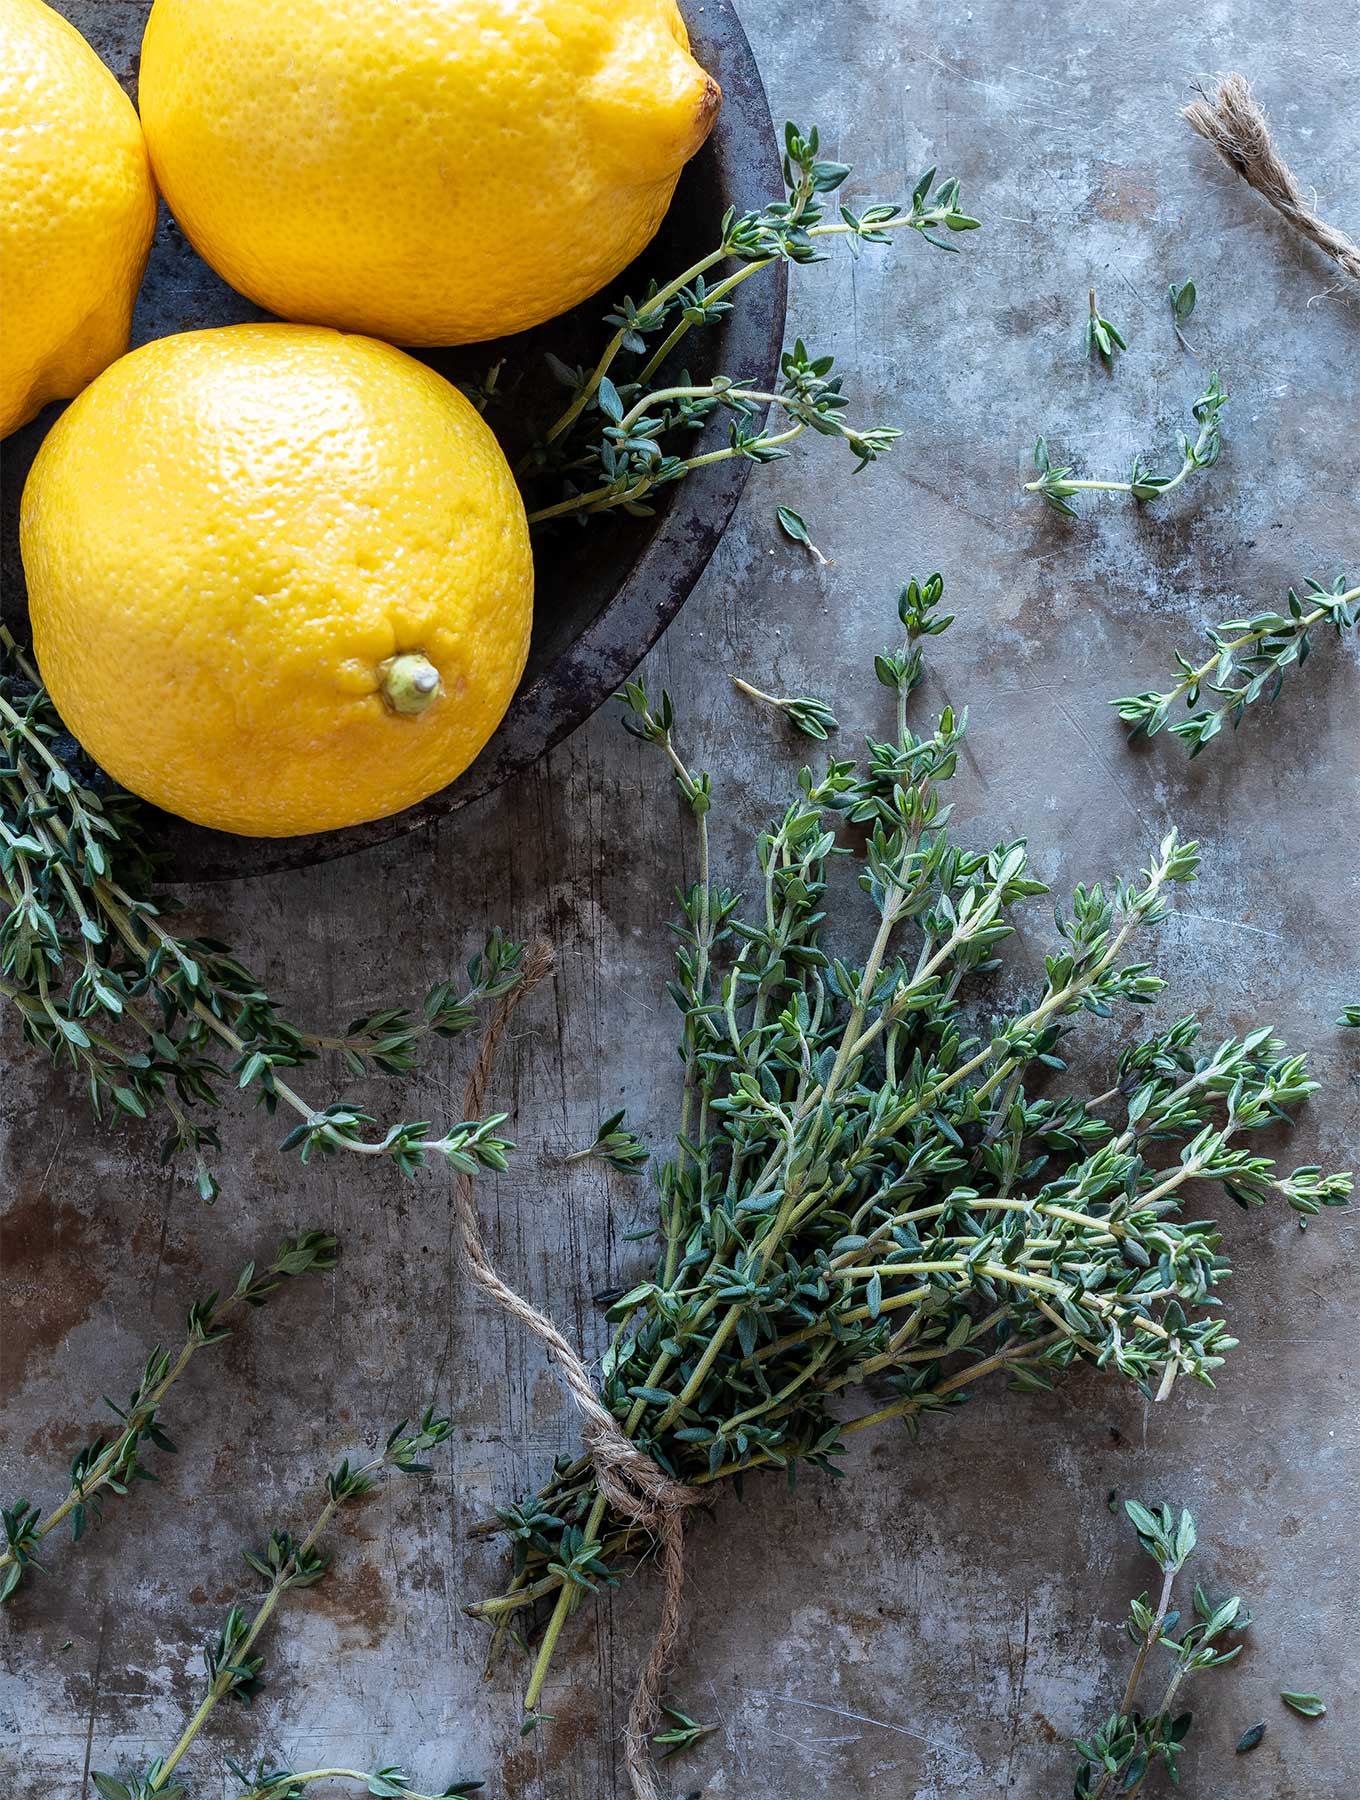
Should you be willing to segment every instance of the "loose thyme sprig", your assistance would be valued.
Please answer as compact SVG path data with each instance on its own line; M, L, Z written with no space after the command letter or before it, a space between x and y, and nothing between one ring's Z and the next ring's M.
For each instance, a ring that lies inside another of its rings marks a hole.
M45 1569L36 1554L40 1542L69 1517L73 1544L81 1539L90 1515L100 1520L104 1494L126 1495L134 1482L158 1479L140 1460L146 1444L173 1455L176 1449L157 1417L164 1398L198 1351L232 1336L231 1316L242 1307L259 1308L285 1282L308 1272L326 1272L336 1265L336 1239L317 1230L284 1241L269 1266L260 1271L252 1261L242 1269L231 1293L221 1300L217 1290L188 1307L186 1338L177 1357L158 1346L149 1355L140 1380L125 1409L106 1399L122 1426L110 1441L101 1436L80 1448L71 1463L68 1495L46 1518L25 1499L1 1511L8 1546L0 1556L0 1604L10 1599L29 1569Z
M664 1729L653 1733L651 1742L658 1747L663 1760L689 1750L704 1737L717 1730L719 1726L697 1722L680 1710L671 1706L663 1706L661 1710L672 1723Z
M1157 474L1140 453L1135 456L1128 481L1072 479L1072 465L1053 466L1045 437L1036 439L1033 462L1040 475L1025 485L1025 491L1039 493L1051 508L1069 518L1080 516L1070 502L1072 496L1085 491L1124 492L1140 503L1150 501L1176 488L1194 471L1211 467L1218 459L1221 447L1218 419L1227 399L1214 372L1204 393L1194 403L1192 411L1200 430L1193 443L1184 431L1177 434L1182 458L1181 467L1172 474Z
M737 677L733 677L734 686L751 698L771 706L782 713L793 727L805 735L821 741L827 740L829 733L838 729L838 722L830 706L824 701L814 696L780 697L766 693Z
M367 1794L391 1800L468 1800L486 1785L475 1780L456 1780L433 1795L416 1789L411 1776L398 1765L389 1765L371 1772L342 1767L295 1771L259 1764L254 1772L248 1772L228 1758L228 1768L245 1784L236 1800L304 1800L306 1788L318 1782L361 1784ZM123 1796L112 1796L110 1800L123 1800Z
M525 949L524 943L508 940L497 927L483 948L467 965L467 982L439 981L428 990L417 1013L405 1008L387 1008L352 1020L342 1035L303 1034L303 1041L314 1051L339 1051L347 1068L356 1075L401 1075L416 1069L423 1041L428 1038L450 1039L470 1030L480 1022L477 1007L507 994L520 980Z
M1123 1048L1102 1093L1062 1092L1065 1040L1078 1018L1152 1000L1164 985L1132 947L1168 910L1170 889L1195 877L1197 850L1168 834L1138 880L1076 889L1030 1002L995 1017L963 999L996 964L1016 908L1042 892L1022 841L978 849L954 837L944 789L957 769L966 722L950 709L922 736L907 724L907 698L921 676L921 638L944 628L939 577L902 590L903 643L874 664L897 699L897 730L863 758L802 771L793 804L757 838L754 906L711 880L707 825L714 784L676 749L673 703L628 685L626 727L663 751L699 831L698 879L681 897L675 984L684 1079L674 1157L659 1168L655 1268L603 1300L618 1329L601 1365L601 1396L625 1432L671 1477L699 1487L762 1468L833 1470L848 1434L898 1419L913 1433L926 1415L960 1404L982 1376L1002 1371L1019 1390L1045 1387L1077 1360L1116 1369L1159 1400L1185 1375L1209 1386L1232 1344L1216 1291L1229 1270L1217 1227L1179 1214L1190 1184L1214 1181L1244 1208L1280 1198L1305 1217L1344 1200L1351 1178L1306 1167L1285 1175L1241 1140L1287 1116L1315 1086L1268 1027L1203 1048L1194 1014ZM610 1509L587 1456L561 1459L541 1489L485 1527L512 1537L515 1567L505 1592L470 1610L495 1623L497 1648L513 1622L547 1609L525 1705L532 1723L565 1621L595 1588L615 1585L648 1537ZM834 956L821 944L832 858L853 853L872 911L863 961ZM839 1396L867 1388L867 1400L846 1419ZM838 842L837 823L859 828L856 852Z
M1096 1800L1138 1794L1160 1763L1173 1783L1179 1780L1179 1759L1193 1719L1189 1712L1172 1712L1182 1684L1196 1673L1234 1661L1242 1646L1222 1647L1226 1633L1243 1631L1251 1619L1238 1596L1213 1606L1199 1585L1194 1590L1194 1620L1177 1639L1174 1635L1182 1613L1170 1609L1175 1581L1196 1547L1195 1521L1187 1510L1176 1517L1167 1506L1151 1508L1131 1500L1125 1506L1142 1548L1162 1570L1163 1582L1155 1604L1145 1592L1132 1601L1125 1630L1136 1647L1135 1659L1119 1707L1090 1738L1074 1740L1074 1747L1083 1760L1074 1784L1074 1800ZM1171 1671L1154 1714L1143 1715L1135 1705L1148 1657L1157 1646L1173 1653Z
M474 1005L504 992L518 977L523 948L495 934L469 966L469 985L459 997L448 983L431 990L420 1019L392 1008L358 1021L342 1038L316 1038L290 1021L256 978L218 942L176 935L167 923L176 907L165 895L153 899L152 857L133 801L112 787L66 732L36 674L4 627L0 625L0 907L0 995L18 1010L24 1037L85 1080L95 1116L168 1117L162 1157L192 1157L200 1196L210 1201L219 1190L205 1153L221 1148L216 1128L199 1120L199 1109L218 1105L226 1081L253 1088L270 1114L282 1104L302 1121L284 1141L304 1159L339 1151L389 1159L405 1175L439 1159L460 1170L503 1169L510 1144L496 1133L503 1116L462 1123L436 1134L428 1121L402 1122L372 1136L373 1115L344 1101L318 1106L303 1098L280 1073L312 1061L322 1049L339 1050L352 1070L402 1072L411 1067L421 1037L454 1035L472 1023Z
M895 427L854 425L846 416L849 403L839 376L832 378L833 357L812 355L800 337L781 357L781 383L773 390L755 389L722 374L698 384L685 371L677 384L648 391L625 410L626 396L605 376L594 398L606 421L601 439L586 459L588 471L601 479L589 488L571 480L567 498L528 513L531 526L568 515L580 518L618 508L634 516L648 516L654 509L645 503L649 494L698 468L739 456L760 464L788 456L787 446L806 430L843 440L861 470L885 452L903 433ZM719 408L733 413L727 448L685 458L664 450L660 440L674 430L696 431ZM771 407L786 416L783 428L773 433L757 421Z
M152 1795L168 1800L184 1800L186 1789L171 1777L218 1704L229 1696L247 1706L262 1686L264 1658L253 1648L285 1592L313 1585L328 1573L330 1559L315 1547L339 1507L367 1496L387 1472L428 1475L432 1466L423 1459L427 1451L447 1441L453 1430L452 1421L427 1408L412 1431L404 1420L389 1434L381 1451L370 1460L352 1467L347 1457L326 1477L326 1499L310 1529L299 1542L284 1530L274 1530L261 1551L243 1551L246 1562L267 1582L266 1592L252 1615L233 1605L215 1638L204 1648L207 1692L170 1753L154 1760L146 1772L129 1778L97 1773L94 1778L104 1800L149 1800ZM307 1774L308 1781L327 1775L351 1775L349 1770L318 1770ZM373 1793L403 1793L400 1787L370 1788ZM448 1792L466 1792L467 1783ZM296 1783L300 1776L283 1777Z
M1360 585L1348 585L1345 576L1338 576L1329 590L1310 576L1305 583L1302 597L1291 587L1286 596L1285 610L1225 621L1206 632L1214 653L1197 667L1177 651L1174 655L1181 678L1166 692L1149 691L1111 701L1133 737L1155 735L1168 725L1172 709L1182 700L1188 709L1197 708L1202 691L1214 695L1221 704L1197 710L1169 725L1172 734L1188 745L1191 757L1197 756L1228 722L1236 730L1248 706L1263 697L1268 706L1279 697L1287 672L1308 660L1314 628L1329 627L1338 635L1355 628L1360 617Z
M1093 287L1089 291L1089 314L1086 331L1086 355L1099 354L1106 367L1112 367L1117 352L1127 350L1127 344L1119 330L1109 321L1097 313L1095 291Z
M570 1162L593 1157L606 1163L623 1173L635 1173L646 1167L651 1153L641 1138L623 1125L627 1113L621 1109L602 1121L592 1144L569 1154L566 1160Z
M1167 289L1174 331L1183 347L1195 354L1194 346L1187 340L1181 328L1193 314L1197 299L1196 285L1193 278L1187 278L1182 284L1171 283Z
M657 377L692 331L714 323L733 307L731 296L748 278L778 262L803 265L823 260L819 240L842 235L857 255L866 244L884 245L896 229L912 230L939 249L954 250L946 235L977 229L979 222L961 210L957 178L935 184L934 167L919 178L908 205L874 204L857 213L842 203L835 221L826 217L826 200L851 174L848 166L821 158L819 131L785 125L784 197L752 212L724 214L716 247L664 285L652 284L639 302L627 297L605 318L614 331L594 368L571 367L549 357L554 374L572 393L568 404L515 471L535 484L546 478L564 491L560 500L530 508L531 525L569 516L581 519L616 509L646 514L651 492L699 468L740 456L759 463L779 458L805 429L844 440L862 468L901 434L892 428L853 426L830 357L814 357L799 343L782 363L783 382L772 394L724 374L657 385ZM689 456L665 447L662 440L696 430L720 407L735 414L726 447ZM781 426L769 431L754 422L770 406L785 416ZM709 285L714 270L734 260L741 266Z

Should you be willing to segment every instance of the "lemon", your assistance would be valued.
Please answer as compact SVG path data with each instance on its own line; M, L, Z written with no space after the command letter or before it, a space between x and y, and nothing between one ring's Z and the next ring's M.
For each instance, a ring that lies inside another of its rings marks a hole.
M28 421L48 401L72 396L127 348L133 303L145 268L155 223L156 199L146 147L135 111L113 76L77 31L41 0L0 0L0 332L0 437Z
M718 85L695 62L674 0L293 0L155 0L143 42L138 98L157 179L177 220L210 266L258 304L289 319L330 324L411 345L455 344L514 333L563 312L607 284L652 239L685 162L703 143L720 105Z
M443 787L473 759L504 713L525 664L534 580L524 509L500 448L474 407L443 378L391 346L321 328L265 323L193 332L150 342L110 366L64 412L38 452L21 500L21 544L37 663L63 720L98 763L129 790L186 819L231 832L273 836L319 831L386 816Z

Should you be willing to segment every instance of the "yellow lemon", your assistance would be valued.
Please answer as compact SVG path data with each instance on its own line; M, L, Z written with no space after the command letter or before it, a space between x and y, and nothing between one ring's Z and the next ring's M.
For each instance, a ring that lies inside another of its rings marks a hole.
M561 313L606 285L651 239L670 201L680 170L704 141L720 104L718 85L695 62L673 0L291 0L155 0L143 44L138 97L158 183L195 248L219 274L260 305L289 319L326 323L412 345L454 344L514 333Z
M99 764L134 793L198 823L237 833L279 836L329 829L389 815L447 784L473 759L504 713L524 667L531 623L533 571L523 505L499 446L473 406L443 378L391 346L321 328L267 323L193 332L145 344L104 371L63 414L41 447L22 497L21 542L37 663L63 720Z
M41 0L0 0L0 406L0 437L26 422L48 401L72 396L127 348L133 303L144 272L155 224L156 200L147 151L136 113L114 77L75 29Z

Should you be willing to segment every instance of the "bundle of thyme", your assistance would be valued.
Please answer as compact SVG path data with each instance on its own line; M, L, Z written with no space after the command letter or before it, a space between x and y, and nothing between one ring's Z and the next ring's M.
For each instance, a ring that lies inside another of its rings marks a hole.
M1135 1658L1118 1707L1090 1737L1073 1740L1081 1762L1073 1785L1074 1800L1114 1800L1115 1795L1137 1795L1160 1766L1174 1784L1179 1781L1179 1761L1194 1715L1172 1710L1185 1682L1203 1671L1228 1664L1237 1658L1242 1645L1225 1646L1224 1637L1247 1628L1251 1615L1236 1596L1214 1605L1197 1582L1193 1594L1193 1619L1175 1636L1183 1614L1171 1606L1176 1579L1196 1548L1197 1536L1193 1517L1185 1510L1177 1517L1170 1508L1129 1501L1124 1505L1141 1547L1162 1572L1162 1583L1155 1602L1146 1591L1132 1601L1124 1630L1135 1647ZM1145 1715L1135 1707L1150 1655L1158 1648L1171 1652L1171 1668L1154 1712Z
M757 838L755 904L715 879L708 858L712 779L681 757L669 698L626 687L627 728L662 752L697 825L699 878L683 893L672 994L682 1015L683 1088L674 1151L659 1169L655 1266L623 1291L600 1296L617 1328L601 1365L600 1400L625 1435L689 1495L758 1469L834 1471L847 1435L896 1420L915 1436L925 1418L961 1404L981 1377L1001 1371L1018 1392L1043 1389L1079 1360L1116 1370L1158 1400L1183 1376L1208 1385L1232 1344L1217 1291L1230 1270L1217 1225L1181 1214L1191 1184L1214 1183L1245 1209L1279 1198L1305 1217L1345 1201L1352 1178L1307 1165L1285 1175L1242 1140L1287 1116L1317 1086L1268 1026L1206 1044L1195 1012L1103 1054L1109 1071L1093 1091L1067 1075L1066 1040L1078 1019L1152 1001L1166 986L1133 946L1168 910L1170 889L1195 877L1197 850L1169 833L1139 878L1079 888L1055 914L1056 938L1029 1003L995 1012L980 989L1022 903L1044 893L1022 841L980 847L952 829L948 795L967 721L947 708L934 728L918 735L907 714L942 585L938 578L902 590L903 640L874 664L896 701L896 729L855 760L803 771L790 807ZM559 1460L541 1487L482 1527L512 1540L515 1563L506 1590L470 1609L497 1627L494 1646L543 1625L525 1702L531 1726L564 1625L589 1594L618 1583L650 1538L602 1494L594 1453ZM852 857L868 902L870 941L858 958L828 923L828 871L837 858Z
M0 1510L7 1545L0 1555L0 1605L9 1600L29 1571L46 1569L37 1552L42 1540L69 1518L72 1542L79 1543L91 1516L99 1522L107 1495L125 1496L135 1482L159 1479L141 1461L146 1445L173 1455L176 1450L158 1415L167 1394L200 1350L227 1340L233 1333L232 1316L243 1307L258 1309L284 1283L309 1272L322 1273L336 1266L336 1239L319 1231L308 1231L284 1242L269 1265L261 1271L254 1262L244 1265L231 1292L223 1299L217 1290L188 1307L185 1339L177 1356L157 1345L148 1356L139 1382L125 1409L106 1397L104 1402L121 1422L110 1440L101 1435L78 1449L70 1465L67 1496L46 1516L25 1498Z
M582 521L609 511L646 516L654 491L705 467L736 458L764 464L789 455L788 446L806 431L844 441L859 468L876 459L903 434L894 427L855 425L831 357L813 355L799 337L781 359L781 379L773 390L759 389L733 374L718 372L699 380L674 362L691 331L713 325L733 308L733 293L749 278L777 263L805 266L824 260L822 241L843 236L853 253L889 243L893 232L911 230L939 249L955 250L948 236L979 228L960 205L957 178L937 182L935 167L921 175L906 206L875 202L856 212L843 203L829 220L825 202L852 174L850 166L822 158L819 131L788 123L784 126L784 197L752 211L725 213L714 248L664 285L653 282L639 301L624 297L604 319L613 332L593 368L573 367L550 355L549 366L571 397L566 407L521 459L516 470L526 488L531 526L566 518ZM685 454L683 445L719 410L731 415L726 446ZM711 279L723 264L739 265L720 279ZM773 428L761 422L771 409L778 416Z
M452 1421L427 1408L412 1428L404 1420L391 1431L374 1457L352 1466L347 1457L325 1478L325 1499L307 1533L298 1541L286 1530L274 1529L261 1549L243 1551L245 1562L265 1583L265 1593L252 1613L235 1604L202 1654L208 1682L203 1698L171 1750L130 1776L94 1770L91 1777L102 1800L189 1800L189 1790L175 1773L219 1703L229 1698L248 1706L263 1685L264 1656L256 1650L257 1641L286 1592L315 1585L329 1572L329 1557L316 1546L338 1510L369 1495L388 1473L424 1476L432 1471L424 1455L452 1437ZM260 1761L252 1772L228 1760L241 1785L239 1800L303 1800L306 1789L317 1782L362 1782L367 1793L395 1800L464 1800L483 1784L458 1780L433 1795L417 1791L401 1767L392 1764L370 1772L335 1766L297 1771Z
M341 1035L315 1035L292 1022L255 976L219 942L174 932L175 900L155 892L154 855L139 805L109 783L65 730L31 664L0 625L0 907L0 998L17 1008L24 1037L84 1080L96 1117L166 1118L161 1158L190 1157L200 1197L212 1201L219 1189L207 1155L221 1148L218 1131L202 1116L219 1105L225 1085L253 1090L271 1115L282 1105L299 1119L282 1143L303 1159L339 1151L389 1159L406 1175L436 1160L462 1171L504 1167L507 1142L496 1133L504 1115L433 1130L429 1121L405 1121L377 1131L371 1114L344 1099L316 1105L281 1074L333 1053L352 1074L404 1074L414 1066L423 1042L462 1034L477 1022L479 1005L502 995L518 981L524 947L495 932L468 965L466 984L440 980L416 1011L391 1007L354 1020Z

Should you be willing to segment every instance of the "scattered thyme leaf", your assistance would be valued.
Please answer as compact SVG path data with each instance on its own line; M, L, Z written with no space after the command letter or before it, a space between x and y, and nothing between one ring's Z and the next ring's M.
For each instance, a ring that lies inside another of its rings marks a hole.
M828 559L812 540L806 523L798 513L787 507L779 506L776 510L777 520L782 531L790 540L804 548L816 563L824 566L828 565Z
M1173 319L1177 325L1184 324L1194 312L1197 296L1194 278L1187 278L1183 283L1171 283L1168 290Z
M651 1742L660 1748L663 1759L682 1753L690 1749L700 1740L718 1729L716 1725L698 1723L682 1711L670 1706L663 1706L662 1711L673 1723L665 1729L653 1732Z
M1280 1698L1295 1713L1307 1719L1314 1719L1325 1715L1327 1707L1321 1697L1315 1694L1295 1691L1281 1691Z
M1241 1755L1246 1754L1255 1749L1262 1740L1266 1732L1267 1727L1265 1722L1261 1721L1250 1727L1242 1736L1236 1746L1236 1754Z

